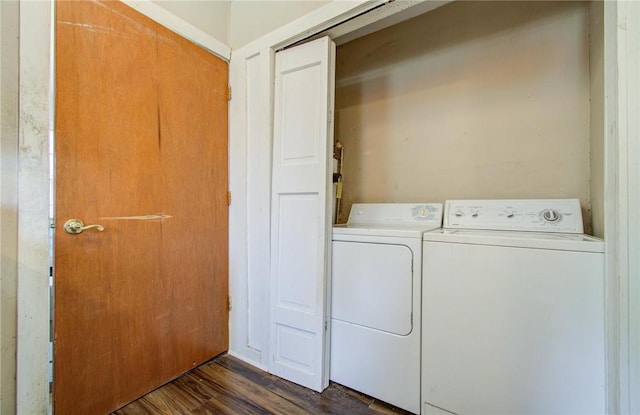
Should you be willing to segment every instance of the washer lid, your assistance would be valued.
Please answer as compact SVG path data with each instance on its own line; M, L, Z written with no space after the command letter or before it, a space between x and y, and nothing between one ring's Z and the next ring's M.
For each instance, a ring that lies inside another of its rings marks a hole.
M604 252L604 243L602 239L582 234L551 233L535 232L511 231L444 229L423 233L423 241L429 241L468 244L542 249L600 253Z

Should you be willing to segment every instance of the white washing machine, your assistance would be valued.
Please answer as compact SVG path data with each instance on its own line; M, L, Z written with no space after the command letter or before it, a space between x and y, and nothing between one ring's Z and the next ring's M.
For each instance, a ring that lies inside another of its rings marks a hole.
M422 380L423 414L597 414L605 414L605 353L603 240L584 235L579 200L466 200L445 202L444 229L424 234Z
M420 412L420 358L422 235L425 231L440 228L442 217L442 204L353 204L347 224L333 227L332 261L331 350L330 379L334 381L414 413Z

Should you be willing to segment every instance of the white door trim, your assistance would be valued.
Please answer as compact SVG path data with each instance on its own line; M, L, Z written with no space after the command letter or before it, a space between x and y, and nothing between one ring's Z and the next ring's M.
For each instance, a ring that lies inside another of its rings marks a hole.
M19 98L18 202L17 281L17 371L16 376L17 414L45 414L49 409L49 388L47 375L48 359L49 325L49 171L50 68L51 2L34 2L22 0L20 4L20 47L19 70L20 75Z
M388 2L383 0L355 0L353 1L334 1L323 6L302 17L267 34L247 44L241 49L245 49L245 54L249 57L262 52L266 49L271 49L275 50L292 45L301 40L321 32L329 28L348 21L357 16ZM413 5L416 0L410 0Z
M609 9L611 26L615 32L609 34L616 40L609 53L613 55L609 61L617 63L617 67L610 68L609 79L616 89L612 96L611 109L607 111L613 127L611 152L606 161L610 163L611 199L607 199L610 215L610 224L617 226L611 234L610 242L613 249L609 259L608 279L618 283L617 309L619 321L619 344L612 344L619 352L619 378L610 379L611 383L619 379L619 407L610 406L610 411L628 415L640 413L640 214L640 127L640 121L637 116L640 111L640 82L637 75L640 71L640 3L620 1L606 5L605 12Z

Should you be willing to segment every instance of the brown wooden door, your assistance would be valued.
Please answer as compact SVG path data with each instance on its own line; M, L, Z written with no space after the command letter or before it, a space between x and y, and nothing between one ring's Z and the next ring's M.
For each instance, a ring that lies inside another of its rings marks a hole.
M56 194L54 340L54 408L57 415L108 413L228 349L228 305L227 106L228 64L117 1L58 1L56 5ZM104 226L103 233L93 228L72 236L62 226L70 218Z

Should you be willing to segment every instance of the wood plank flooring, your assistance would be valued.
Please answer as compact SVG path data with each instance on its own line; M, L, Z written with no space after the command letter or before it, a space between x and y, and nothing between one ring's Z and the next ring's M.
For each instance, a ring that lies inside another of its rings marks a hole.
M314 414L350 415L381 414L401 414L410 415L410 413L334 383L322 393L318 393L264 372L231 356L223 354L113 413L112 415L161 415L250 414L282 414L291 415Z

